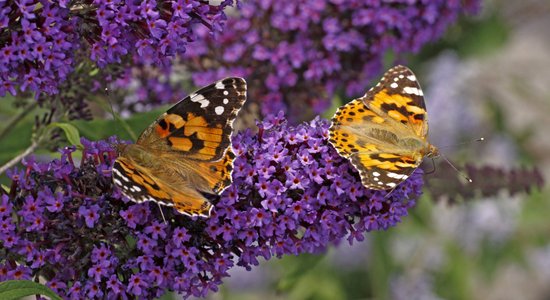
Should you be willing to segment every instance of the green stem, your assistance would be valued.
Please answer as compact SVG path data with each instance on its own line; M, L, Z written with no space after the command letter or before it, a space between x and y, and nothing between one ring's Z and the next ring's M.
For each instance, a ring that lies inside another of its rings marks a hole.
M36 138L31 139L31 145L20 154L15 157L2 166L0 166L0 175L4 173L5 171L14 166L18 163L23 159L34 152L43 142L46 136L50 137L51 131L52 130L46 129L39 131L39 133Z
M35 109L38 104L35 100L33 102L20 111L17 115L7 122L6 126L0 131L0 140L2 140L11 130L15 128L15 125L20 121L28 114Z
M33 141L31 145L24 151L20 154L15 157L2 166L0 168L0 174L2 174L8 169L12 167L18 163L27 156L34 152L38 146L40 144L36 141Z
M103 110L107 110L110 111L112 115L114 120L118 122L128 134L129 134L133 141L137 141L137 135L125 120L121 118L119 114L115 112L111 104L108 99L101 99L97 102Z

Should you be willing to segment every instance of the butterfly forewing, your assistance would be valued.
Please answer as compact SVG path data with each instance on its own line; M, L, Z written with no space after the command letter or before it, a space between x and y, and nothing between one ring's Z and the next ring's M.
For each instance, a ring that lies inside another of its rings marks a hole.
M181 152L186 158L207 161L216 161L221 159L230 143L231 134L233 129L232 125L239 111L246 99L246 83L243 78L224 78L191 94L170 108L165 114L161 115L149 129L143 132L137 143L152 149L159 149L163 150L168 146L171 151Z
M373 110L411 128L418 137L425 137L428 132L428 126L426 109L422 90L415 75L409 68L399 65L387 71L377 85L368 91L362 100Z
M372 189L390 189L407 179L418 166L423 158L431 149L426 137L428 129L426 112L422 90L411 70L403 66L396 66L385 73L380 82L362 97L354 100L338 109L332 120L329 142L333 145L340 155L350 160L354 167L359 171L363 185Z

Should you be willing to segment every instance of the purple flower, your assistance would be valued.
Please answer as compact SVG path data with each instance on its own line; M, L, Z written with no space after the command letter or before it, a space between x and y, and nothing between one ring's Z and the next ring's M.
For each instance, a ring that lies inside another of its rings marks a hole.
M157 242L155 240L148 237L146 235L140 234L138 237L137 245L137 249L138 249L145 253L151 253L156 246L157 246Z
M51 212L56 212L60 211L63 207L63 204L60 199L56 198L48 198L46 202L48 204L49 204L46 208Z
M328 121L320 119L294 127L288 125L283 115L279 114L259 123L260 132L256 134L249 130L235 134L233 141L236 157L232 185L217 198L210 218L189 218L168 207L159 208L155 203L148 202L137 204L123 200L119 192L113 188L109 170L117 154L112 147L116 140L92 142L82 139L83 151L79 165L72 158L75 147L62 149L60 158L48 163L38 162L31 158L24 161L22 170L9 170L13 193L3 195L0 201L0 233L2 249L12 260L0 262L0 280L27 279L38 272L61 295L71 299L94 298L146 298L161 297L165 291L174 291L186 297L201 297L217 289L232 267L236 265L249 269L263 259L291 254L317 253L347 238L349 242L361 241L365 232L394 227L413 205L423 183L420 171L415 172L388 197L385 192L367 190L361 184L357 171L328 144ZM162 212L168 221L163 223ZM36 183L48 181L46 185Z
M0 233L0 238L2 241L2 243L3 247L8 248L8 249L13 247L18 244L19 238L19 237L12 233L4 234L6 233Z
M79 208L78 212L80 216L85 218L86 225L91 229L99 218L99 214L98 213L100 208L99 205L94 204L89 207L83 206Z
M46 284L48 287L57 293L63 295L66 293L64 292L67 287L67 286L65 283L58 280L54 278L54 279L48 281Z
M123 291L123 286L119 279L118 279L116 275L111 275L111 276L107 282L106 284L107 288L109 291L109 296L117 296L122 295Z
M11 214L12 210L12 206L10 202L9 201L9 197L5 194L0 196L1 201L0 204L0 217L8 216Z
M94 281L90 281L86 284L85 289L87 298L94 299L94 298L101 299L104 294L99 284L100 283L92 282Z
M29 267L23 266L16 266L15 268L7 272L6 277L10 279L11 280L30 280L31 278L31 270Z
M185 53L187 45L197 39L195 32L197 25L201 24L204 31L212 33L220 31L225 23L224 9L235 1L224 1L217 5L195 0L175 3L174 1L106 1L32 1L28 3L24 1L0 1L0 26L6 33L0 37L0 79L3 83L0 87L0 96L8 92L15 96L18 91L26 91L35 92L37 99L41 93L50 95L62 92L62 84L71 80L76 66L81 66L87 55L95 62L96 66L83 71L85 75L92 70L105 67L110 64L121 63L126 66L143 63L156 65L165 64L178 55ZM141 47L134 46L139 42L147 47L146 51ZM165 45L168 40L169 46Z
M347 97L362 95L367 83L381 72L384 58L389 51L394 53L397 60L401 60L406 54L419 51L422 46L439 38L450 24L454 23L460 14L477 12L481 1L398 1L314 0L297 1L259 0L241 2L239 15L229 19L223 33L218 36L203 30L195 31L200 38L189 48L185 56L193 58L186 66L191 69L193 82L199 86L229 75L237 75L255 79L259 84L249 90L251 101L260 102L261 113L265 116L286 108L291 120L308 120L328 108L336 90L345 90ZM242 61L248 62L244 68Z
M136 274L132 275L129 281L129 283L127 291L133 295L139 296L143 296L147 287L147 281L145 276L141 274Z
M123 210L119 213L127 223L127 225L131 228L136 228L138 224L139 225L143 224L147 219L150 213L150 212L149 208L144 206L138 205L131 205L127 210Z
M90 278L92 278L98 283L100 283L102 279L103 276L104 278L107 274L108 276L108 271L107 267L101 264L100 264L92 266L88 271L87 274Z
M176 247L181 245L185 242L189 241L190 237L190 236L185 228L175 228L173 232L172 238L174 243Z
M107 260L112 255L112 251L106 246L102 243L100 247L94 246L91 257L93 263L100 263L100 264Z
M41 215L36 214L34 215L28 215L27 214L26 219L28 226L24 229L29 232L35 231L39 231L45 227L45 220L43 216Z
M69 290L68 295L70 299L81 299L84 297L83 293L82 286L81 282L77 281L76 281Z

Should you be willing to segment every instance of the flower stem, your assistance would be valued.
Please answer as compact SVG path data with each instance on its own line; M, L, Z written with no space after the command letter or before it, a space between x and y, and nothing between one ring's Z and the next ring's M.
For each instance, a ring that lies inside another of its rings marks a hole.
M7 123L0 131L0 140L1 140L13 129L14 129L16 124L20 121L35 108L38 104L36 101L31 103L23 109L22 108L21 112L16 115L10 120Z
M32 141L31 145L24 151L20 154L15 157L2 166L0 168L0 174L2 174L8 169L12 167L18 163L23 159L30 154L34 152L39 145L39 141Z

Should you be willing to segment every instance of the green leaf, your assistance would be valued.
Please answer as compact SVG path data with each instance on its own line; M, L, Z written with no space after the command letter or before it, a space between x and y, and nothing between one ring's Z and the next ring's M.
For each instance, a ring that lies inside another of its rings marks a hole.
M130 117L123 120L119 119L115 120L99 120L99 119L90 121L78 120L71 122L73 124L78 128L81 135L91 140L95 140L104 139L109 137L115 135L124 140L135 140L135 138L128 132L127 127L137 133L139 133L146 129L148 125L154 122L159 115L166 111L166 108L160 108L147 112L134 114Z
M63 123L55 122L57 123L52 123L47 126L51 127L55 127L59 128L63 130L67 139L72 145L76 145L77 147L82 148L82 145L80 141L80 135L79 131L74 125L67 123Z
M99 72L99 68L92 68L94 69L90 70L89 75L91 77L96 76Z
M373 298L376 299L390 299L390 290L389 283L392 275L396 270L397 266L391 254L391 235L386 231L374 231L369 233L369 237L372 242L371 255L374 259L368 265L368 275L367 280L372 288Z
M447 260L444 266L434 276L434 285L437 295L444 299L454 299L461 300L472 299L472 281L474 270L479 262L474 262L472 258L468 255L461 246L451 241L446 247L446 253L447 257L452 258Z
M62 298L60 297L47 287L41 284L32 281L24 280L8 280L10 281L0 282L0 299L7 300L12 300L20 299L27 296L37 295L37 294L46 296L53 300L61 300Z
M283 275L277 285L277 292L286 294L284 298L291 299L317 299L321 300L338 299L347 299L346 292L343 287L342 282L338 281L337 273L333 271L326 263L326 255L303 254L296 257L290 256L284 257L281 262Z
M304 277L306 273L310 272L318 266L325 257L321 255L305 254L296 257L288 256L282 259L282 265L284 265L284 271L285 275L283 276L278 284L278 291L287 291L293 289L298 283L300 278Z

